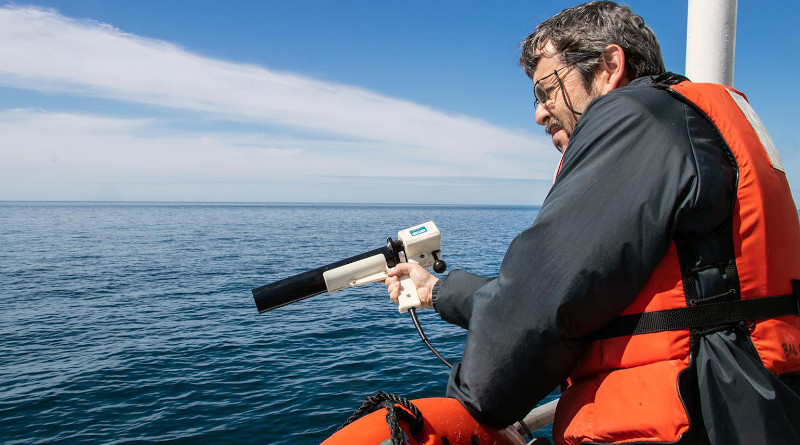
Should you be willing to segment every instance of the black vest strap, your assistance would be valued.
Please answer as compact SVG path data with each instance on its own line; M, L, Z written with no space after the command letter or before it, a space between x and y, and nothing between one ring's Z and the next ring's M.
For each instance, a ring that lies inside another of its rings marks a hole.
M609 324L595 332L580 339L587 341L593 341L615 337L644 334L657 332L705 327L772 318L789 315L800 315L800 280L792 280L792 294L787 295L713 303L687 307L619 316L612 320Z

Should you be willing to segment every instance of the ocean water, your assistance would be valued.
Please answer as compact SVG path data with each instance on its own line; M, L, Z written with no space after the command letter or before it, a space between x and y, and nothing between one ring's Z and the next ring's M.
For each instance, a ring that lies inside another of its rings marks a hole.
M365 206L353 205L255 205L107 203L0 203L0 444L70 443L248 443L293 444L318 443L334 432L365 399L380 390L412 398L442 396L449 371L421 342L408 315L397 313L381 283L324 294L258 316L250 289L381 246L401 229L433 219L443 233L443 256L451 269L459 268L487 275L495 275L509 241L535 219L536 207ZM466 332L442 321L431 310L419 313L428 337L448 360L459 360Z

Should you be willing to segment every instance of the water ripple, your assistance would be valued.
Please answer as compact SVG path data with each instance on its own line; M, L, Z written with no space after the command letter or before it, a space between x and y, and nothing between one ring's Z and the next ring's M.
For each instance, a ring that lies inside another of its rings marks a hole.
M249 289L374 248L398 230L433 218L442 230L449 265L487 274L495 273L510 238L533 220L534 208L201 205L56 203L46 204L0 203L0 364L0 441L7 444L184 443L317 443L334 431L368 396L380 390L417 398L442 395L448 371L421 343L409 318L397 313L379 284L313 298L258 316ZM466 334L429 312L420 314L428 336L446 358L458 360ZM477 247L474 229L492 225L493 237Z

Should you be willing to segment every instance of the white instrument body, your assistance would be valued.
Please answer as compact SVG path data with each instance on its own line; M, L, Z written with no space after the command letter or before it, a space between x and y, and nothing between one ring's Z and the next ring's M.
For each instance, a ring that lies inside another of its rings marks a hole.
M387 277L390 269L383 255L379 254L349 264L326 271L323 275L328 292L379 281L384 281ZM441 235L437 227L432 221L402 230L398 233L398 239L405 252L405 259L401 258L402 262L416 262L426 269L432 267L435 261L434 252L438 254L441 250ZM420 308L421 304L417 290L409 275L400 276L401 292L398 309L402 313L406 312L411 308Z

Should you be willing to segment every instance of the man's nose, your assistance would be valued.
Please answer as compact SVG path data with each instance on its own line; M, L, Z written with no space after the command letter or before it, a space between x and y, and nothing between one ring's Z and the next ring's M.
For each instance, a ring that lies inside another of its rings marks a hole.
M545 120L551 116L546 106L542 103L538 103L535 109L535 120L537 124L541 125L545 125Z

